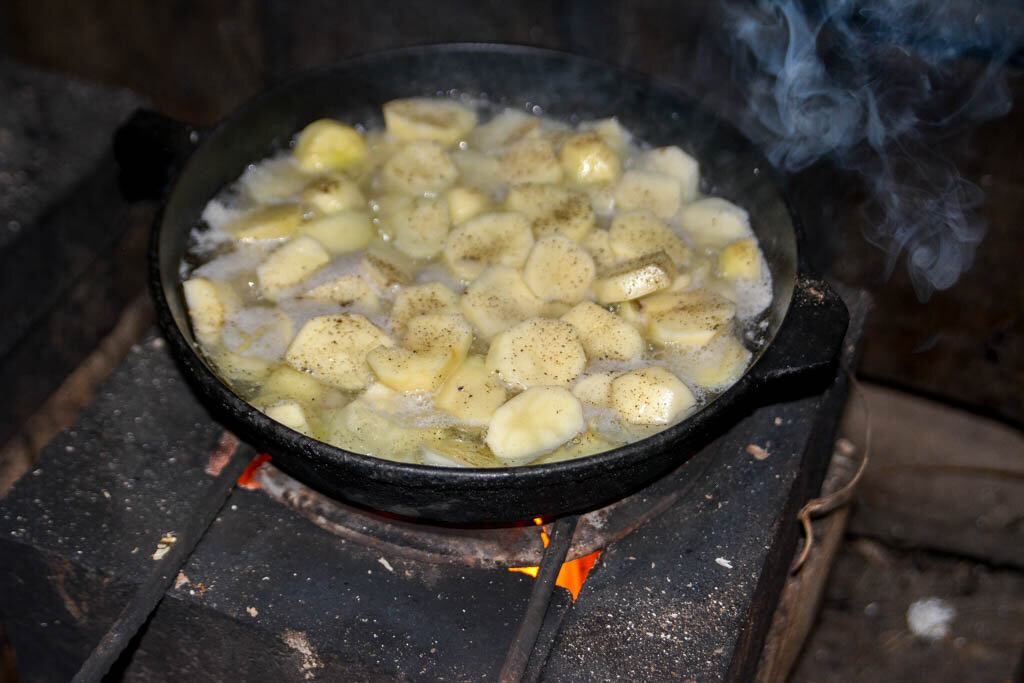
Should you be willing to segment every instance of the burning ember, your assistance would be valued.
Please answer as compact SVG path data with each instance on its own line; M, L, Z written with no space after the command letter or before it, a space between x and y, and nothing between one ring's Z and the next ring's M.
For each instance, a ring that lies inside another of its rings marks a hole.
M602 551L598 550L585 556L563 563L556 580L556 585L566 589L571 593L574 603L591 570ZM536 578L539 570L538 566L528 567L509 568L509 571L524 573ZM549 545L550 539L543 526L541 518L535 518L534 523L541 527L541 537L545 548Z
M238 486L252 490L261 489L260 485L254 478L257 471L263 464L271 460L271 455L264 453L254 458L239 477L237 481Z

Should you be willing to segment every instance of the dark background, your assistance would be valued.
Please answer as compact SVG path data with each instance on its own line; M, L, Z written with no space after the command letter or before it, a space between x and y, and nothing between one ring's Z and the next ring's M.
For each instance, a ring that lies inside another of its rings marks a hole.
M745 94L732 78L736 54L727 34L723 5L711 2L547 2L524 0L517 2L441 0L419 3L384 0L350 2L245 0L135 2L102 0L7 0L0 15L0 39L9 55L20 61L141 93L166 114L201 124L214 123L260 89L299 70L390 47L449 41L504 41L567 50L653 74L701 98L721 114L740 122L745 112ZM1024 424L1024 283L1019 218L1024 207L1024 173L1020 168L1022 108L1015 105L1008 115L948 136L940 130L935 143L987 197L980 211L989 228L971 271L954 287L920 303L901 262L890 277L885 274L885 255L863 239L862 181L824 161L793 176L795 203L809 231L811 258L832 277L873 291L877 305L862 366L862 376L991 415L1017 426ZM1005 72L1015 102L1024 95L1013 32L979 41L965 26L963 48L951 62L969 74L987 64L993 50L1011 58ZM965 13L949 20L969 21L977 7L984 7L989 25L1022 26L1024 14L1009 2L962 3ZM916 50L923 37L916 34L895 47Z

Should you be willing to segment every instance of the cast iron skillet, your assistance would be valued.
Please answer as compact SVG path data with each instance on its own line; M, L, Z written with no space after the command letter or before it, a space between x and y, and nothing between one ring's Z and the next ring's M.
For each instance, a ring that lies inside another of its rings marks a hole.
M403 49L359 58L299 76L258 96L206 135L143 114L123 129L114 144L128 181L157 177L186 150L191 152L168 191L154 227L150 258L151 284L161 324L170 347L201 396L225 423L253 445L271 452L275 465L331 496L387 513L448 523L510 523L539 516L549 517L592 509L629 494L686 460L753 405L766 404L795 388L821 388L832 367L847 324L847 309L822 281L807 276L797 257L798 234L776 173L756 149L733 128L686 97L641 76L580 57L535 49L502 45L456 44ZM727 198L747 209L773 276L774 298L766 317L765 342L754 365L733 387L686 421L645 440L581 460L531 467L492 469L456 469L396 463L349 452L306 437L271 420L236 396L217 376L195 346L179 281L179 268L190 231L208 200L252 163L285 146L306 123L324 116L352 123L381 125L380 105L393 98L456 92L518 107L540 107L546 114L565 119L588 119L615 116L641 139L655 145L679 144L701 162L704 192Z

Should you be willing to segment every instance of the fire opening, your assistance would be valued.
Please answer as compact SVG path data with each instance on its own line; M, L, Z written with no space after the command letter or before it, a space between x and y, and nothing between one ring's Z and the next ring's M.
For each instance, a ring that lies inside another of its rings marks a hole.
M559 571L556 581L556 585L564 588L570 592L574 603L592 568L601 554L602 550L598 550L585 556L563 563ZM540 567L533 566L531 567L517 567L509 568L509 571L523 573L536 578ZM542 540L545 548L549 545L550 539L541 518L534 518L534 523L539 526Z
M239 477L237 481L237 485L244 488L252 490L261 489L260 485L255 479L255 473L262 465L272 459L269 454L263 453L254 458Z

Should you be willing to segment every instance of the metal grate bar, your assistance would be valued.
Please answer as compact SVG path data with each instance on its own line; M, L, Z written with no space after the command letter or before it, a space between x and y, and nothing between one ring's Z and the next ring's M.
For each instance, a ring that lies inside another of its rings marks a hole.
M116 661L143 624L161 601L166 591L231 494L239 477L256 454L249 445L239 444L185 525L184 531L177 534L177 539L157 564L73 678L73 683L99 682Z
M575 515L556 520L552 526L549 544L542 559L525 614L518 631L510 646L504 663L499 675L499 680L503 683L517 683L522 680L533 649L544 621L560 568L565 561L579 517Z

